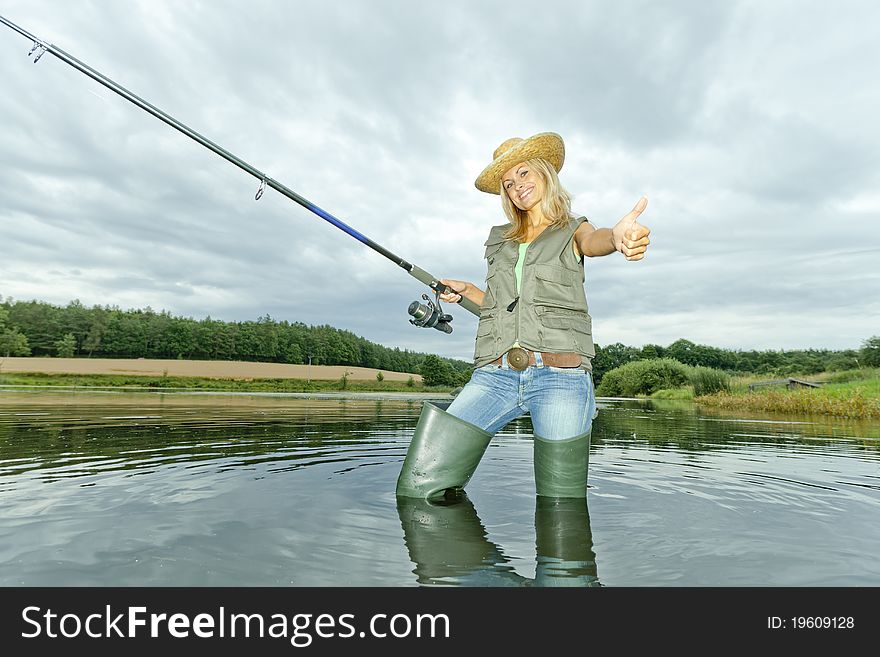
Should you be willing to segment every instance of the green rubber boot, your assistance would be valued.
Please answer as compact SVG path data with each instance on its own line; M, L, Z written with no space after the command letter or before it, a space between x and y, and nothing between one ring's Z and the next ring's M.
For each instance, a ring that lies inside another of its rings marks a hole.
M398 479L396 491L398 496L436 499L444 497L447 490L461 489L467 484L477 467L493 435L448 413L432 403L425 402Z
M534 465L537 496L572 498L586 498L587 475L589 458L590 432L588 432L568 439L560 440L547 440L535 435L534 440Z

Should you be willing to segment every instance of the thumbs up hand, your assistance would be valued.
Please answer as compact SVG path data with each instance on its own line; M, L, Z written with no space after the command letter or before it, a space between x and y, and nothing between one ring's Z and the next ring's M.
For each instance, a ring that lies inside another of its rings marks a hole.
M612 229L612 239L616 250L624 254L627 260L635 261L643 259L649 242L650 229L637 221L647 205L647 198L643 196L639 200L631 212L621 219Z

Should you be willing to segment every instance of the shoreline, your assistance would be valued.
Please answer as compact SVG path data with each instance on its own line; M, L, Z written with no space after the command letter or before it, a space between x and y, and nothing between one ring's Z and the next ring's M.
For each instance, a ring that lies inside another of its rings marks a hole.
M91 359L17 358L0 360L0 393L21 400L25 398L21 393L76 393L93 392L101 394L107 399L116 394L143 395L150 392L170 397L236 398L355 400L452 400L459 389L448 386L427 388L412 375L398 372L378 380L376 373L385 371L341 366L309 366L225 361L184 361ZM704 408L743 412L763 412L876 421L880 418L880 380L876 377L842 383L828 383L820 389L747 391L740 385L730 392L696 397L692 393L630 398L635 400L684 401ZM173 375L165 364L177 365L177 371L191 372L189 376ZM260 372L285 375L263 377L235 376ZM597 401L616 402L628 397L597 397ZM294 376L309 368L314 375L310 379ZM196 376L196 372L211 372L214 376ZM78 369L78 373L50 371ZM163 368L160 375L153 374L159 367Z
M43 406L50 404L65 407L107 405L150 407L172 406L277 408L287 402L301 402L309 400L319 403L341 402L402 403L412 404L427 401L449 402L454 399L456 391L366 391L336 390L299 392L281 391L243 391L173 388L74 386L0 385L0 409L19 406ZM646 397L597 397L597 403L612 404L623 402L632 402L666 404L685 404L698 410L709 411L709 416L734 414L738 417L755 415L768 422L800 423L833 422L877 423L877 417L829 413L806 413L802 411L745 405L718 405L692 399L661 399Z

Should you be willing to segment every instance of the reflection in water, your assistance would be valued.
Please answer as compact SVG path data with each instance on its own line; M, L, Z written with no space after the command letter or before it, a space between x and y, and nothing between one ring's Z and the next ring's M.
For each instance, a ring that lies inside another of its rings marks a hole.
M876 547L880 540L880 424L810 416L779 416L722 412L674 402L601 400L590 455L589 504L555 503L535 498L531 422L526 416L509 424L494 438L468 488L486 526L466 497L447 507L396 499L393 489L421 408L421 401L295 399L290 397L0 392L0 586L418 586L597 586L597 560L603 586L863 586L880 584Z
M535 585L549 587L578 586L599 586L587 502L587 498L552 498L537 496L535 518L537 560Z
M410 429L412 412L383 413L382 401L350 404L337 401L314 401L284 404L272 399L245 400L205 407L168 401L167 396L149 396L136 406L127 394L123 400L86 398L80 406L31 406L8 410L0 406L0 492L13 492L37 480L48 483L71 478L84 478L84 485L94 484L94 477L145 474L175 466L197 469L203 467L221 471L267 466L270 473L322 463L356 461L363 456L364 447ZM413 403L402 406L409 410Z
M454 499L436 502L406 497L397 497L398 514L404 531L404 539L419 585L572 587L577 586L599 586L586 499L536 497L535 508L536 564L534 581L519 575L510 564L510 560L499 546L488 538L488 534L467 494L461 491Z
M521 586L525 580L515 572L500 547L488 539L487 532L468 497L463 492L456 498L449 501L430 502L417 498L397 497L397 509L404 532L404 539L410 558L416 565L414 572L419 583L425 585L451 584L485 586Z

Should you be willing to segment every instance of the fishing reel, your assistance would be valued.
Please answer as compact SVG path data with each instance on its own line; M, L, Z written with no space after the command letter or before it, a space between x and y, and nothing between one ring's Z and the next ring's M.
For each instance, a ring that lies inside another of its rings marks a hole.
M439 299L440 291L436 289L435 294L435 299L433 300L426 294L422 294L422 299L427 303L421 303L418 301L413 301L408 308L408 314L412 316L410 323L418 327L431 328L435 328L448 334L453 330L450 324L453 318L450 314L443 312Z

